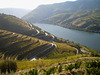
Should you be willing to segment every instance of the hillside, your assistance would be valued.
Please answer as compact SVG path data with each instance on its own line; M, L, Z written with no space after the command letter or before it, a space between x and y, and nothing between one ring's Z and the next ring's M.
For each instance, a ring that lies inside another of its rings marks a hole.
M42 58L44 56L56 48L56 46L52 43L45 41L39 39L24 35L15 33L13 32L6 31L4 30L0 30L0 59L10 59L17 60L28 59L30 60L35 57L39 57L39 54ZM46 53L46 54L43 53L47 52Z
M100 10L98 9L94 10L90 10L81 12L73 13L68 14L68 13L57 14L57 15L49 17L50 18L40 21L43 23L49 23L58 25L68 28L76 29L81 30L93 32L97 32L100 33Z
M34 25L33 26L33 22L46 23L51 24L58 25L63 27L68 28L87 31L92 32L94 32L100 33L100 0L76 0L78 1L58 3L47 5L42 5L37 8L22 18L19 18L26 14L27 11L22 9L4 9L0 9L0 75L100 75L100 52L99 50L97 51L89 48L78 43L74 43L74 41L64 40L66 39L59 38L49 33ZM83 37L85 33L79 33L83 35L83 36L78 35L74 33L76 31L74 30L72 31L74 32L67 33L70 35L77 36L82 39L78 39L80 42L80 40L87 43L89 42L86 40L90 39L94 41L92 46L96 45L94 43L96 38L94 36L95 39L91 39L91 35L85 35L86 36L88 36L88 39L84 40L80 37ZM54 30L52 29L57 29L56 33L61 33L57 31L62 30L56 26L56 28L51 27L51 30L49 26L48 29L52 31ZM64 31L59 35L63 36L62 34L69 31ZM100 34L96 35L95 34L95 33L91 34L97 37ZM47 28L47 24L46 24L46 28ZM66 33L65 35L68 37ZM22 5L24 5L23 2ZM97 42L96 43L99 45Z
M20 33L26 35L35 37L41 39L49 41L54 41L52 40L56 41L61 42L63 41L58 38L52 35L47 32L46 32L35 26L29 23L28 22L14 16L2 14L0 14L0 29L7 30L13 32Z
M40 58L45 56L47 58L53 58L51 59L57 58L61 58L75 55L79 54L89 54L94 51L90 49L85 47L78 44L72 43L71 42L67 43L63 43L49 42L45 41L32 37L16 33L3 30L0 30L0 59L6 59L21 60L25 59L34 60L34 58ZM84 52L85 50L85 53Z
M0 13L3 13L8 15L12 15L20 18L29 13L31 10L26 9L14 8L1 8L0 11Z
M61 3L52 4L46 5L41 5L39 6L35 9L23 17L24 20L28 20L27 21L32 23L39 22L42 20L44 20L52 16L63 13L71 13L83 11L91 9L100 9L100 0L78 0L76 1L72 1L74 2L69 1Z
M86 72L88 66L85 67L85 63L86 65L88 60L93 62L89 65L92 65L90 68L92 67L95 62L92 61L95 60L97 65L97 68L99 64L100 66L100 62L97 60L100 60L100 58L97 56L100 56L100 52L95 51L79 44L74 43L70 41L55 37L55 36L45 31L44 31L37 27L25 21L14 16L7 15L3 14L0 14L0 75L4 74L2 73L7 73L4 75L8 75L8 73L14 75L33 75L34 72L34 75L44 75L44 73L40 71L44 70L43 71L47 74L45 75L55 74L59 75L60 74L71 74L75 73L77 75L77 74L81 74L84 75L87 71ZM100 73L100 71L98 72L96 72L100 69L98 68L95 70L95 68L93 68L92 72ZM81 61L85 61L83 62L81 64ZM12 70L13 72L13 73L11 72ZM43 41L46 40L48 41ZM39 74L36 74L37 73Z
M47 32L44 31L37 27L36 27L33 25L23 20L13 16L2 14L0 14L0 58L5 59L9 58L12 59L16 59L20 60L25 59L31 59L31 61L34 57L39 58L46 56L44 57L49 58L60 58L68 56L70 56L78 54L90 54L93 50L90 49L81 45L77 44L74 43L67 40L61 39L56 37L52 35ZM43 40L47 40L48 41L43 41ZM47 55L50 54L49 56Z

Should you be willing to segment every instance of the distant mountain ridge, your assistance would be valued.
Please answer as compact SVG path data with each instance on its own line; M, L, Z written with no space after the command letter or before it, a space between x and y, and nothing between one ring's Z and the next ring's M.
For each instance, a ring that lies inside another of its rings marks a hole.
M98 13L100 13L99 8L100 10L100 0L78 0L76 1L72 1L74 2L70 1L61 3L52 4L48 5L42 5L38 7L31 12L24 16L23 19L29 21L27 22L36 23L46 23L55 24L65 27L75 29L87 31L98 32L100 32L100 27L99 18L100 14ZM85 21L83 22L82 20L80 23L79 19L83 20L85 17ZM90 16L94 17L96 19L92 19ZM91 18L91 20L89 19L88 18ZM80 26L77 25L81 24L80 25ZM86 19L87 18L87 21ZM99 20L96 20L97 19ZM93 22L90 22L91 21Z
M74 2L70 1L61 3L52 4L48 5L41 5L39 6L35 9L23 17L23 19L28 21L32 23L36 22L40 22L40 21L48 18L55 15L63 13L71 13L83 11L90 9L100 9L100 0L79 0L77 1L72 1Z
M94 10L89 10L81 12L73 13L69 13L71 14L65 13L59 14L52 16L47 19L41 21L41 23L47 23L59 25L64 27L69 28L81 30L93 32L97 32L100 33L100 9L96 9Z
M20 18L27 14L28 14L28 12L32 11L28 9L13 8L0 8L0 13L2 13L15 16Z

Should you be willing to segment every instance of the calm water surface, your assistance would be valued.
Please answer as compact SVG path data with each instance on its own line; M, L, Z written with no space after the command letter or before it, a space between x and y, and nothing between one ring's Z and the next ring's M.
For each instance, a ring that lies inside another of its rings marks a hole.
M70 29L61 27L56 25L48 24L44 24L34 23L35 26L37 26L42 29L60 38L67 39L71 41L75 41L73 42L78 43L80 44L88 47L92 49L99 50L100 52L100 34L97 33L87 32L75 30Z

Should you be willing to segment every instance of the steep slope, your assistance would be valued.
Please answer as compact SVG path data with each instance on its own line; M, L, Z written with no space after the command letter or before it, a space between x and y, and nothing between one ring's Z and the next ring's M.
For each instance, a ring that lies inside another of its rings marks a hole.
M31 10L25 9L13 8L1 8L0 11L0 13L2 13L15 16L20 18L29 13Z
M84 53L82 50L86 51L86 54L89 54L92 50L78 44L73 43L67 40L64 40L56 37L42 30L27 22L16 17L3 14L0 14L0 59L13 59L18 60L16 59L21 60L26 59L33 60L35 58L40 58L44 56L48 56L48 54L52 54L50 55L50 59L53 52L53 57L64 57L68 56L73 55ZM44 39L45 40L51 41L53 42L49 42L41 40L40 41L40 39ZM56 42L60 42L61 43L56 43ZM35 36L36 38L34 38ZM19 34L20 33L22 34ZM26 35L23 35L24 34ZM39 39L38 38L39 38L41 38Z
M65 27L75 29L87 31L96 32L100 33L100 10L98 9L94 9L96 10L90 10L81 12L73 13L67 14L69 13L58 14L54 16L52 16L47 19L40 21L43 23L48 23L55 24Z
M41 5L35 9L31 12L24 16L23 19L28 21L32 23L37 22L41 22L39 21L44 20L50 17L51 16L52 16L63 13L70 13L82 11L90 9L100 9L100 0L76 0L78 1L70 2L59 3L47 5Z
M61 58L70 56L79 54L83 54L84 52L81 51L84 50L88 53L84 53L87 54L88 54L92 52L92 50L78 44L72 43L73 42L65 43L59 43L53 42L53 43L45 41L32 37L16 33L7 31L5 30L1 30L0 28L0 59L6 59L21 60L26 59L33 60L35 58L40 58L45 56L47 58Z
M50 42L47 42L39 39L24 35L18 34L16 33L3 30L0 30L0 59L17 59L15 60L19 59L17 60L27 59L31 59L33 57L38 57L38 55L41 55L42 58L43 54L44 54L44 56L47 54L48 54L48 50L52 50L51 51L55 49L56 48L55 45L52 45L52 47ZM45 52L46 52L45 55L44 52Z
M18 18L14 16L7 15L3 14L0 14L0 29L8 30L11 31L19 33L19 32L22 33L30 30L29 23L28 23L25 21Z
M42 39L50 41L54 41L52 40L59 42L68 42L68 41L58 38L44 31L25 21L13 16L2 14L0 14L0 58L5 59L9 58L10 59L16 59L20 60L25 59L29 59L31 60L35 58L33 57L37 57L39 58L49 54L50 53L56 48L56 44L49 42L41 40L39 40ZM17 34L20 33L22 34ZM24 34L26 35L21 35ZM37 38L32 38L35 37ZM36 39L39 38L40 38L40 39ZM30 37L31 36L33 37Z
M57 41L57 39L60 43L60 40L54 36L48 33L33 25L21 19L14 16L7 15L3 14L0 14L0 29L6 30L14 32L19 33L26 35L35 37L49 41L53 41L53 40Z

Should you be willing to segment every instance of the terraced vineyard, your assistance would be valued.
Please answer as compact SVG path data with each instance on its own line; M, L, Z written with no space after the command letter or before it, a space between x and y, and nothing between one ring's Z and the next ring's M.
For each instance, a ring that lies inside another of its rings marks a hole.
M6 59L21 60L26 59L33 60L35 58L40 58L44 56L47 56L48 54L52 54L52 52L55 48L57 52L58 50L59 51L59 55L58 52L57 54L53 54L54 56L52 57L64 55L63 56L63 57L70 54L68 52L70 51L72 55L75 55L76 50L74 50L76 49L70 46L66 46L68 45L63 43L56 44L58 43L53 43L45 41L35 38L29 36L16 33L3 30L0 30L0 58L2 59ZM65 46L64 48L62 47ZM61 49L61 53L60 51Z
M32 24L28 23L28 22L14 16L2 14L0 14L0 29L5 30L7 30L13 32L20 33L21 34L30 36L38 38L43 40L50 41L62 42L62 40L58 38L53 35L52 35L49 33L45 31L44 31L37 27Z
M21 60L25 59L34 60L36 58L42 58L40 57L47 58L60 58L70 56L75 55L80 52L79 51L78 45L79 46L82 48L83 48L83 46L74 44L75 43L68 42L70 43L60 43L52 42L44 41L40 39L34 38L29 36L16 33L3 30L0 30L0 59L6 59ZM89 50L91 49L86 49Z
M20 60L25 59L30 59L34 57L41 57L45 55L44 53L48 53L48 50L53 50L55 49L55 45L51 45L51 43L50 43L46 41L45 41L35 38L25 35L17 34L19 33L9 32L4 30L0 30L0 58L3 59L16 59Z
M0 14L0 58L3 59L8 59L21 60L25 59L34 60L36 58L46 57L47 58L58 58L65 57L69 56L83 53L85 50L85 54L86 53L92 52L90 51L92 50L85 47L78 44L73 43L67 40L66 40L56 37L53 35L33 25L23 20L13 16L2 14ZM47 41L42 41L45 40ZM40 40L41 39L43 40Z

